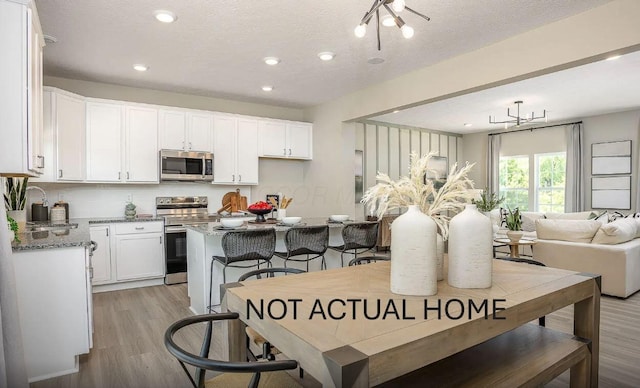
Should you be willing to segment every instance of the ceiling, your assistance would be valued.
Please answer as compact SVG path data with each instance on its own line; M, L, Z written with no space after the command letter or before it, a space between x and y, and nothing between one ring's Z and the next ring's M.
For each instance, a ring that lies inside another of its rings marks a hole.
M400 111L370 118L370 120L386 122L406 126L433 129L457 133L465 133L504 129L504 124L489 124L489 115L496 121L507 121L507 107L514 114L515 106L514 101L521 100L521 116L534 112L536 116L541 115L546 109L547 120L556 122L640 108L640 51L619 57L615 60L605 60L485 90ZM540 121L528 125L540 125ZM469 127L464 127L465 123L473 124Z
M56 37L59 41L44 47L44 75L62 77L300 108L316 105L419 68L474 50L551 22L565 18L603 4L610 0L488 0L480 1L458 0L405 0L410 7L432 18L429 22L405 11L401 15L415 30L415 37L406 41L396 27L381 27L382 51L377 51L373 24L363 39L354 37L353 29L372 4L372 0L336 0L314 1L286 0L254 1L222 0L36 0L44 33ZM152 13L159 9L171 10L179 18L169 25L156 21ZM321 62L316 54L328 50L337 54L333 61ZM266 56L280 57L282 63L268 67L262 60ZM150 67L146 72L133 71L134 63L143 63ZM383 64L373 65L367 61L375 56L384 59ZM261 91L262 85L273 85L273 92Z

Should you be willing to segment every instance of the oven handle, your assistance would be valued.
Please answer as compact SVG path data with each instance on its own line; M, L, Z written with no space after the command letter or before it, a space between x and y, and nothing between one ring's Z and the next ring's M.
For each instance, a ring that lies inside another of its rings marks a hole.
M165 227L165 232L166 234L173 233L181 233L186 232L186 228L182 226L167 226L169 227Z

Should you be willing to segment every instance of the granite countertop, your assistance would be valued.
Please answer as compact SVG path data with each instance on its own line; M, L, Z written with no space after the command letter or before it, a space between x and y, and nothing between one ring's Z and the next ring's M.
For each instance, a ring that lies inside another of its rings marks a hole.
M137 218L131 219L127 219L123 217L107 218L92 218L88 219L89 224L94 224L117 223L140 222L145 222L164 221L164 217L160 216L151 216L153 217Z
M328 218L302 218L301 223L291 226L286 225L279 223L275 224L271 223L259 224L255 223L245 222L242 226L235 229L221 229L222 225L218 222L212 222L205 224L191 225L187 225L186 228L209 236L220 236L231 230L246 230L264 228L275 228L276 232L284 232L295 226L308 226L327 225L331 228L342 228L345 223L329 221ZM351 220L345 222L346 223L355 221Z
M85 247L90 245L89 223L85 220L71 219L69 223L79 225L75 228L65 230L29 232L19 234L20 243L12 242L12 248L14 252L19 251L43 249L50 249L74 247ZM38 223L38 225L50 225L47 223Z

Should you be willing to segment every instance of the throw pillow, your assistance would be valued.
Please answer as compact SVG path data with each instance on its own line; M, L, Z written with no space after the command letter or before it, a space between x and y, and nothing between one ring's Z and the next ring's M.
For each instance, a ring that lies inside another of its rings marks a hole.
M522 230L528 232L536 232L536 225L535 223L537 219L546 218L544 213L536 212L523 212L521 214L522 226Z
M600 222L601 224L605 224L609 222L609 214L606 210L600 213L601 214L592 213L593 217L588 218L590 219L593 219Z
M601 227L600 222L592 220L543 219L537 219L536 224L537 239L556 240L572 242L590 243L596 233Z
M586 211L584 212L559 213L555 213L551 212L545 213L546 218L549 219L557 219L580 220L588 220L592 212L590 211Z
M618 219L625 218L625 215L617 211L613 211L615 212L611 213L609 217L610 221L614 221Z
M632 213L624 217L627 218L640 218L640 212L636 213Z
M601 226L594 237L591 243L600 244L617 244L626 242L634 239L638 234L638 223L636 219L632 218L623 218Z

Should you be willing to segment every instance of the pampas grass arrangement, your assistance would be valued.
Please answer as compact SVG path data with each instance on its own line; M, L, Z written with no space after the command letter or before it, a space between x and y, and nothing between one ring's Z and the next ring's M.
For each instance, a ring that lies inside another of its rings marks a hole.
M472 191L474 187L473 183L467 176L474 164L467 163L458 170L456 163L451 167L446 182L437 190L434 185L434 180L426 178L427 172L436 172L428 166L435 153L432 152L421 157L415 153L410 154L410 174L394 182L387 174L378 173L376 177L378 183L366 191L361 202L380 218L388 211L413 205L418 205L422 212L431 217L436 223L445 241L448 237L448 228L450 219L449 212L456 213L464 209L465 204L470 203L474 196Z

